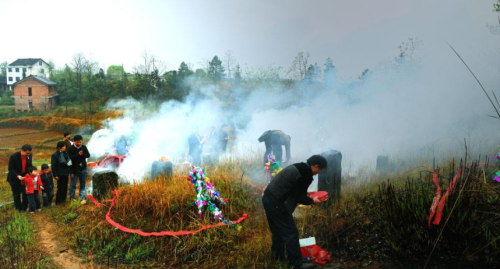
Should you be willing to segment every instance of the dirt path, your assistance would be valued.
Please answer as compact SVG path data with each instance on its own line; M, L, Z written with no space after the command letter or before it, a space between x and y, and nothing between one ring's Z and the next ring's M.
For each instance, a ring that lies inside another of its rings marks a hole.
M54 264L62 268L72 269L76 269L85 268L82 264L80 258L67 246L66 246L57 239L58 235L58 229L56 224L50 220L50 218L42 212L40 213L38 212L33 215L33 221L37 228L37 235L39 242L42 246L42 248L50 257L53 260Z

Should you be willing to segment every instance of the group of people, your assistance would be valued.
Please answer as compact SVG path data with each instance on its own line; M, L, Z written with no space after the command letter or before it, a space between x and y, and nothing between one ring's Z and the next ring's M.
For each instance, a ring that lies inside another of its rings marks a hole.
M68 190L68 183L70 180L70 190L69 188L70 199L76 199L76 192L77 182L79 182L79 196L80 200L85 200L85 189L87 174L87 165L86 161L90 156L88 149L83 143L83 139L81 135L75 135L72 142L69 133L65 133L63 140L58 142L56 147L57 149L51 156L50 168L48 164L41 164L41 173L38 173L38 169L33 164L33 160L32 156L33 150L32 146L27 144L22 146L21 150L11 155L9 159L7 180L10 184L13 196L15 208L20 212L25 212L28 208L30 213L41 210L40 191L42 195L43 207L51 207L54 196L54 178L56 181L57 189L55 195L55 203L56 205L66 202Z
M228 131L228 127L226 124L222 124L220 130L216 131L214 126L211 127L209 134L203 135L200 134L198 127L194 127L192 132L188 138L188 155L191 157L193 166L200 166L202 162L202 153L206 158L210 158L212 162L217 162L220 156L226 152L228 142L229 138Z
M90 157L88 149L82 144L83 138L77 134L71 142L69 133L64 133L64 140L57 143L57 150L51 157L51 166L42 163L40 175L37 172L37 168L32 165L32 148L29 144L22 146L20 151L13 154L9 160L9 170L7 179L10 183L14 199L15 208L22 212L29 208L29 212L33 213L42 209L38 192L42 191L43 206L51 206L54 193L53 179L57 181L56 205L66 201L68 183L70 179L70 199L74 199L78 178L80 183L79 196L81 200L85 199L85 188L87 173L87 166L86 159ZM322 202L317 197L313 198L308 197L307 192L309 185L313 182L313 177L327 167L327 162L325 158L319 155L313 155L304 163L296 163L288 166L278 173L265 189L262 201L272 235L271 258L278 260L288 260L289 265L293 268L312 268L311 264L303 263L299 242L299 234L292 215L298 204L309 205L316 205ZM210 146L209 152L215 159L226 151L228 140L227 125L223 124L218 132L212 127L210 134L201 136L196 127L188 139L189 153L195 166L200 166L204 145ZM270 153L274 153L275 159L281 163L283 152L281 147L285 145L286 155L286 162L290 162L290 145L291 137L280 130L270 130L263 133L257 140L265 143L266 151L264 158Z
M194 127L192 132L188 138L188 155L191 157L193 166L200 166L202 162L202 156L209 158L213 161L218 161L219 157L226 152L229 137L228 130L228 125L223 124L217 132L214 126L212 126L209 133L205 135L200 134L198 127ZM277 161L283 164L283 153L282 146L285 146L286 158L285 163L291 159L290 147L291 137L282 131L280 130L267 130L258 139L259 142L264 142L266 150L264 154L264 163L267 162L267 156L272 153L273 153Z

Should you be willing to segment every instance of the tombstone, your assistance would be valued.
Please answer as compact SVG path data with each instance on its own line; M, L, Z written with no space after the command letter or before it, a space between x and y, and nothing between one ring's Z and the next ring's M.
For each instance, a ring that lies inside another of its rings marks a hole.
M340 201L341 187L341 166L342 156L340 152L335 150L329 150L331 151L323 152L321 155L326 158L327 162L327 168L319 173L318 180L318 191L328 191L328 201Z
M154 180L159 176L167 177L171 177L173 173L173 164L169 161L154 161L152 164L151 176L152 175L151 179Z
M389 161L388 156L380 155L377 156L376 167L376 172L378 172L382 175L384 175L388 173L389 171Z
M114 189L118 188L119 176L114 172L110 170L104 170L95 172L92 176L92 195L95 199L99 200L111 198L110 194Z

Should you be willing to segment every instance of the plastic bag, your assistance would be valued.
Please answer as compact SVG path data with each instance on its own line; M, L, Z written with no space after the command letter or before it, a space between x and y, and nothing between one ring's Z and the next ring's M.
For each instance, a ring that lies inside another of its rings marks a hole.
M307 246L301 247L301 253L303 258L305 258L310 257L313 263L323 265L331 261L331 258L327 251L323 250L320 246L316 245L309 245L311 246Z

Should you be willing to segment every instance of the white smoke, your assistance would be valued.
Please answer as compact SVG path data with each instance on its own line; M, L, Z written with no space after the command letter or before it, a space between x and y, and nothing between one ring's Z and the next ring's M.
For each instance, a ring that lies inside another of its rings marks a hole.
M111 102L108 108L123 109L125 112L123 117L109 120L108 131L102 131L106 135L94 135L88 144L89 152L96 157L105 154L116 154L115 142L124 139L128 142L127 151L127 157L119 168L118 173L127 179L134 182L142 181L143 177L150 172L152 162L163 156L168 156L173 162L183 160L187 149L187 138L195 126L203 133L209 130L210 126L220 125L221 112L218 104L208 99L199 99L194 97L184 103L173 101L163 103L158 109L147 107L147 103L131 99L121 100L117 102Z
M235 129L236 139L230 152L236 156L263 154L264 146L256 140L265 130L282 130L291 136L292 161L304 161L308 156L332 149L339 150L344 156L344 165L357 166L363 165L374 166L377 155L387 155L397 157L428 157L446 152L454 156L463 156L465 139L472 157L482 154L493 154L498 140L498 119L487 117L496 113L477 83L453 52L443 42L435 46L418 48L412 56L402 60L385 60L369 74L362 79L340 78L323 87L305 82L291 88L278 83L266 84L251 90L240 88L233 90L194 85L194 91L184 102L168 101L155 108L154 102L142 102L130 99L110 103L109 108L122 109L126 111L122 118L110 120L108 135L96 135L88 144L90 152L95 156L113 152L113 142L123 137L132 138L128 155L118 172L130 180L138 183L150 170L152 162L163 156L168 156L175 162L183 162L187 149L187 138L196 125L202 134L207 134L211 126L219 128L222 123L230 122ZM498 90L500 69L500 45L493 51L463 51L469 64L488 90ZM224 93L224 100L218 99Z
M254 103L249 102L247 109L253 111L251 120L246 128L240 133L239 141L251 148L263 147L255 140L264 130L280 129L292 136L292 156L297 161L302 161L309 156L333 149L340 150L348 160L354 161L355 165L367 165L374 167L377 155L389 155L393 157L431 157L435 153L451 152L454 157L464 157L464 138L467 142L469 154L476 159L479 154L493 154L499 138L497 132L500 121L487 116L496 115L493 108L475 80L447 45L443 42L441 47L433 50L422 48L426 55L415 55L413 59L402 62L392 61L385 61L363 80L332 84L325 90L319 90L311 86L303 86L294 104L282 109L267 109L253 110ZM483 85L492 90L498 90L500 79L497 75L500 71L500 58L497 52L476 52L469 63L481 77ZM268 94L266 98L278 100L279 96L274 97Z

